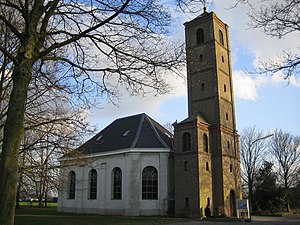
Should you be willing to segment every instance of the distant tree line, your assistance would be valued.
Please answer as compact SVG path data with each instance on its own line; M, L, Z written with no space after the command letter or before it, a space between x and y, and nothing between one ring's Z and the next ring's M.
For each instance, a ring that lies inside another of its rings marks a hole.
M300 209L300 141L300 137L278 129L273 132L268 134L261 131L255 127L245 128L241 134L240 141L240 146L242 174L242 181L244 190L243 194L245 198L249 198L251 210L255 212L266 211L271 213L280 212L289 212L293 209Z

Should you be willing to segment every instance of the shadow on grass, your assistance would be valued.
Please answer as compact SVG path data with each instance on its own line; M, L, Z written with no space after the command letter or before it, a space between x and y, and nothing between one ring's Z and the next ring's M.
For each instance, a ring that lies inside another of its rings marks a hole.
M16 210L15 225L71 225L155 225L173 223L177 223L185 221L191 221L188 219L181 218L159 217L136 217L114 216L103 216L91 214L83 214L63 213L59 213L53 208L48 209L42 208L22 208Z

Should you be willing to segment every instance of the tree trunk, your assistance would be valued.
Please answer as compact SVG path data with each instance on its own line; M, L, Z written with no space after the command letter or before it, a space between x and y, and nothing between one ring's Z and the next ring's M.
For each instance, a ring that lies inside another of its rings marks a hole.
M21 208L20 205L20 183L17 188L16 201L16 208Z
M249 203L249 207L250 213L253 209L253 205L254 201L253 194L253 181L251 177L248 177L248 195Z
M1 158L0 165L0 206L0 225L14 225L14 220L16 199L18 172L18 160L20 144L23 136L23 128L25 108L25 102L26 102L28 86L32 76L32 61L20 56L18 63L17 62L12 74L13 88L10 97L6 121L4 129L4 135Z

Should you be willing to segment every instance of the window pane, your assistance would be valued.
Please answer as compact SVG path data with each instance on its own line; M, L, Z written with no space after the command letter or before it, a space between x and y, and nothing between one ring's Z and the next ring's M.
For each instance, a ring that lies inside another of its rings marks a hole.
M208 152L209 148L208 150L208 138L206 134L203 134L203 148L205 152Z
M90 182L89 197L91 199L96 199L97 197L97 173L95 169L93 169L90 171L89 178Z
M221 30L219 30L219 42L223 45L224 45L224 41L223 34Z
M69 174L69 181L68 198L71 199L75 199L75 195L76 181L76 175L74 171L71 171Z
M142 199L157 199L158 197L158 175L157 170L153 167L150 166L145 168L144 169L142 173Z
M184 133L183 136L183 141L182 139L183 143L183 152L188 151L192 150L191 149L191 138L189 133Z
M113 199L121 199L122 197L122 173L121 169L117 167L113 171Z
M203 28L202 30L201 28L197 30L197 35L196 33L197 39L197 44L200 44L204 42L204 37Z

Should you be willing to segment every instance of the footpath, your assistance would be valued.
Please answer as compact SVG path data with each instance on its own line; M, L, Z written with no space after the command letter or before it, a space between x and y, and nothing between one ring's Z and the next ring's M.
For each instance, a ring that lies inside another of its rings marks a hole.
M252 218L251 222L241 221L242 220L220 219L199 220L194 221L170 224L168 225L243 225L252 225L250 224L257 225L300 225L300 214L296 214L294 215L285 215L280 217L264 216L252 216Z

